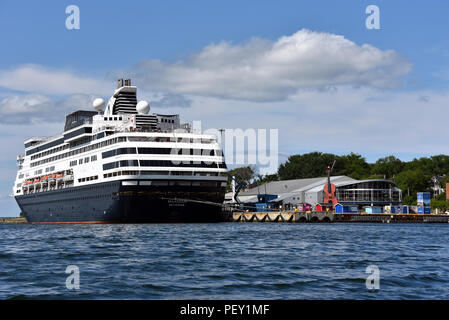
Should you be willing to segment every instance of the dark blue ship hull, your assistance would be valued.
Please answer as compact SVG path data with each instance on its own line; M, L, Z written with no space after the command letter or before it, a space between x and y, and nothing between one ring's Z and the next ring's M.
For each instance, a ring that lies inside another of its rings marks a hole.
M172 185L162 186L140 185L122 185L122 181L114 181L56 190L18 196L16 200L22 212L29 223L145 223L168 222L219 222L221 215L221 204L224 200L225 188L220 186L220 182L216 182L216 186L186 186Z

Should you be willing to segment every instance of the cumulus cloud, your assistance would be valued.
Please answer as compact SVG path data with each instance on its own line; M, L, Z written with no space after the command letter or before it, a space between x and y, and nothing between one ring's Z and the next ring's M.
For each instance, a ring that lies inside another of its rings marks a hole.
M113 78L121 77L125 74L133 79L133 83L148 91L162 95L161 99L154 101L155 106L167 107L177 104L181 107L188 107L191 103L184 95L192 95L259 102L284 100L302 89L327 89L334 86L349 85L359 87L386 88L394 88L399 86L404 76L411 71L411 64L403 57L393 50L381 50L368 44L359 45L342 36L329 33L311 31L303 29L291 35L282 37L274 41L256 38L242 44L235 44L224 42L209 45L186 59L171 63L158 60L144 60L131 68L113 71L107 75L108 80L82 76L70 70L60 70L33 64L28 64L6 70L0 70L0 87L5 89L47 95L99 94L110 95L114 88Z
M64 121L66 115L80 109L87 110L91 110L92 102L96 96L92 95L82 95L84 94L73 95L60 99L56 99L46 96L38 94L28 94L24 95L14 95L8 96L0 100L0 123L17 124L26 124L36 122L60 122Z
M85 94L94 93L98 94L109 93L115 88L112 82L89 77L84 77L67 70L59 70L47 68L39 65L31 64L26 64L10 70L0 70L0 86L10 90L32 92L43 94L59 95L74 94Z
M150 103L152 107L161 108L168 108L172 107L187 108L191 106L192 100L187 98L184 96L179 94L175 94L167 93L168 94L163 94L161 98L160 99L151 101Z
M303 88L324 88L337 85L365 86L376 88L393 88L399 86L403 77L411 71L411 64L402 56L391 50L381 50L368 44L358 45L342 36L329 33L315 32L303 29L289 36L283 36L275 42L256 38L246 43L234 45L228 42L210 45L185 60L169 63L158 60L145 60L136 65L130 73L144 88L180 94L192 94L222 98L255 101L274 101L283 100Z

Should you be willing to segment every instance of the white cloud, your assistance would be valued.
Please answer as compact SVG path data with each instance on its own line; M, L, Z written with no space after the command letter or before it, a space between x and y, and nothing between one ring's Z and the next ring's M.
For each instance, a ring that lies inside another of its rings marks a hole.
M26 64L10 70L0 70L0 86L11 90L31 92L42 94L58 95L75 94L79 93L84 94L94 93L98 94L111 92L114 88L114 84L108 81L77 75L70 71L64 70L56 70L33 64Z
M17 125L39 122L63 122L66 115L79 109L88 110L92 110L92 102L96 96L83 94L73 95L59 99L50 98L50 97L38 94L27 94L25 95L12 95L4 97L0 102L0 123L19 124Z
M138 99L147 98L152 106L152 112L171 112L180 114L183 121L202 120L204 128L279 128L279 152L283 154L314 151L345 153L352 151L363 155L383 153L395 154L440 153L446 151L446 138L443 133L449 113L446 107L449 95L428 90L419 90L404 92L383 89L394 88L411 69L410 63L396 52L380 50L369 45L359 45L339 35L302 30L290 36L282 37L276 41L254 39L245 44L235 45L225 42L210 45L187 59L173 63L166 63L158 60L144 61L134 68L133 84L139 86ZM26 65L10 71L0 71L0 86L14 90L27 90L38 93L4 95L0 103L0 122L6 129L6 124L11 124L9 132L23 131L23 125L13 130L14 124L33 123L33 128L48 123L58 126L51 135L61 131L65 115L78 109L90 109L94 95L72 93L101 92L107 100L114 88L113 84L91 78L86 79L65 71L59 71L33 65ZM26 131L13 136L22 142L30 134ZM51 97L57 93L71 93L63 98ZM12 140L5 135L4 144Z
M0 114L4 115L24 113L32 113L36 112L43 111L42 107L47 105L51 100L51 99L42 95L36 94L30 94L23 96L16 96L18 95L4 97L4 99L0 101Z
M92 101L99 96L95 95L79 94L59 98L38 94L31 93L22 95L13 94L0 98L0 124L16 124L18 125L42 122L50 123L55 122L64 122L65 116L77 110L92 110ZM176 107L185 109L190 107L192 100L181 95L167 93L167 94L138 91L138 100L149 100L152 112L166 112L161 109ZM106 102L109 97L105 96ZM110 95L114 92L111 90Z
M192 94L222 98L255 101L275 101L282 100L304 88L323 88L338 85L364 86L378 88L392 88L400 85L402 78L411 71L411 64L403 57L391 50L381 50L368 44L358 45L342 36L328 33L313 32L303 29L290 36L283 36L274 42L255 38L245 44L235 45L228 42L212 44L185 60L172 63L166 63L159 60L147 60L140 63L130 72L137 81L146 88L181 94Z
M176 107L187 108L191 106L192 100L187 98L183 95L167 93L168 94L163 94L155 95L158 97L151 99L150 98L151 107L159 108Z
M449 93L432 91L396 92L372 88L354 88L350 86L338 86L334 90L320 91L312 90L299 92L285 101L262 103L201 97L193 98L192 107L186 112L179 108L171 108L166 112L180 112L184 120L202 120L202 128L275 128L279 129L279 151L283 153L301 153L315 151L330 152L340 154L355 152L370 157L376 157L380 154L408 157L412 154L429 155L447 153L447 137L444 133L449 112L447 105L449 101Z

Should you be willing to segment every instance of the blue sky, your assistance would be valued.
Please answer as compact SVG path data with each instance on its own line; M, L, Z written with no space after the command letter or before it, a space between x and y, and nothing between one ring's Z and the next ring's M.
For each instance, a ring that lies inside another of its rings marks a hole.
M166 112L179 112L186 121L201 119L205 127L279 128L281 162L290 154L314 151L345 153L351 151L362 154L369 161L391 154L407 161L415 157L446 153L445 120L447 116L449 74L448 1L297 1L16 1L1 0L0 7L1 60L0 65L0 143L7 148L0 158L0 203L5 209L3 215L16 214L18 210L13 200L8 198L16 171L15 158L17 153L23 152L23 140L30 135L54 135L62 129L64 114L87 105L96 96L107 98L114 88L114 79L121 75L132 77L142 96ZM368 30L365 26L365 8L372 3L380 8L380 30ZM80 8L81 30L67 30L65 8L72 3ZM235 70L246 67L254 71L241 80ZM281 69L285 63L291 63L292 70ZM229 79L221 79L229 70ZM198 77L189 79L198 70ZM232 79L239 81L232 87Z
M25 63L34 63L56 67L76 68L79 72L102 75L109 70L129 66L142 59L155 58L170 61L185 57L211 43L226 40L238 43L256 37L275 39L303 28L340 34L357 43L369 43L381 49L394 49L410 58L415 63L413 75L420 78L426 86L441 85L433 78L432 73L448 66L446 57L449 53L449 40L445 36L449 3L442 1L370 1L350 0L342 2L336 1L177 1L32 1L2 0L0 4L0 23L3 46L0 68L8 68ZM81 13L81 30L70 31L65 28L65 7L71 4L79 5ZM367 30L363 24L366 18L365 9L368 4L377 4L381 11L381 30ZM117 42L125 40L129 46L117 46Z
M343 35L356 43L368 43L380 49L393 49L407 56L414 64L413 71L408 78L419 81L422 87L446 88L448 82L435 77L435 73L448 69L449 41L445 35L448 23L446 13L449 8L449 3L442 1L371 1L349 0L344 2L332 1L214 1L113 1L16 1L2 0L0 4L0 25L2 32L2 56L0 67L5 69L26 63L32 63L59 68L75 69L78 73L102 77L111 70L129 66L143 59L155 58L170 61L184 58L210 44L225 40L237 43L256 37L275 39L292 33L303 28ZM65 7L71 4L79 5L81 13L81 30L70 31L65 28ZM367 30L363 24L367 16L364 11L368 4L377 4L381 11L381 30Z

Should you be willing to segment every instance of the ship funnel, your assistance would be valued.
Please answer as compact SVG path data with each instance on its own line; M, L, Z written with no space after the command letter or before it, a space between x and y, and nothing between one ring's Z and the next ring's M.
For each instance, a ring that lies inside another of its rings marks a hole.
M127 86L131 86L131 79L126 79L124 83L126 83L123 85Z
M120 88L124 86L124 80L122 79L118 79L117 82L117 88Z

